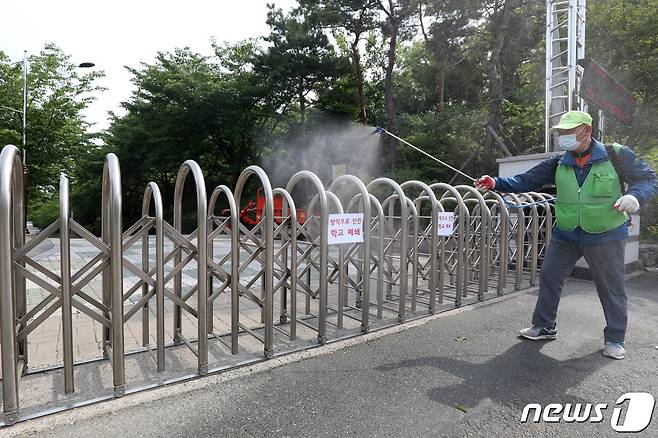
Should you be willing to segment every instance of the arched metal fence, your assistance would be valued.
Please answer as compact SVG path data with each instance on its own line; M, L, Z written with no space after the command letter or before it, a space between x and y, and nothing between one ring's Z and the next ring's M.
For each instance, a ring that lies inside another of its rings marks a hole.
M552 227L550 195L536 193L518 194L481 193L470 186L408 181L400 184L388 178L377 178L367 183L352 175L341 176L326 186L310 171L297 172L284 188L273 188L265 170L253 165L241 173L234 191L223 184L215 188L208 200L203 172L194 160L184 162L178 174L173 202L173 224L163 217L164 204L158 185L152 182L145 188L141 219L127 228L122 225L121 173L118 158L111 153L106 157L102 186L102 234L97 238L72 218L69 208L69 180L64 174L60 177L59 218L26 243L23 231L23 175L17 147L9 145L0 154L0 320L4 424L20 421L18 380L28 372L30 335L48 319L61 313L64 393L74 394L76 361L71 317L73 308L102 325L102 359L112 365L113 397L121 397L127 391L125 329L130 320L141 318L141 345L154 359L153 374L165 372L167 349L187 348L195 357L198 376L220 365L208 347L224 348L229 355L240 356L246 345L260 345L265 358L271 358L279 346L297 342L322 343L427 315L533 285ZM329 245L329 215L333 213L363 213L362 242ZM239 211L250 178L262 190L266 203L255 227L240 222ZM189 175L196 194L196 229L188 234L182 230L182 205ZM49 238L59 240L58 269L48 269L29 254ZM95 251L75 272L71 266L71 236L77 236ZM27 307L26 280L44 291L44 299ZM454 232L440 236L439 217L447 212L454 214ZM86 287L99 276L102 290L99 298L88 292ZM301 186L312 192L308 203L293 196ZM133 248L139 249L141 260L125 256ZM247 308L258 309L258 318L244 316ZM282 197L283 207L275 212L274 197ZM228 210L215 211L220 200L229 206ZM299 222L299 208L305 208L304 222Z

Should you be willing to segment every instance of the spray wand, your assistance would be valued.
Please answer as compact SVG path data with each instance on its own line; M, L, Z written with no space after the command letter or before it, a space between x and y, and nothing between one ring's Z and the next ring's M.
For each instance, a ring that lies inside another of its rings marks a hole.
M429 158L441 164L462 175L474 182L478 181L477 180L461 171L431 155L423 150L417 147L403 139L393 134L385 129L381 127L376 127L374 133L384 134L385 133L417 151L423 154Z
M374 133L381 134L387 134L392 137L404 144L423 154L429 158L443 165L467 178L475 183L478 180L457 169L452 166L433 156L405 140L395 135L388 131L384 128L380 127L376 127ZM503 199L507 206L513 208L522 208L534 205L549 203L554 200L551 199L543 201L539 201L522 205L520 206L513 204L508 201L504 199L505 194L500 194L503 196Z

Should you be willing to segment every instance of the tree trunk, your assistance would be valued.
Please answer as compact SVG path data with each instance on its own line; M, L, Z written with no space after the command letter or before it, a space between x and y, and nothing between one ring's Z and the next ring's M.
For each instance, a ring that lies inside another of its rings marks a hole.
M445 104L444 105L445 83L445 58L444 60L438 51L430 50L431 55L434 59L439 68L436 80L437 80L435 91L437 95L437 99L439 103L439 108L440 112L443 112ZM431 42L424 25L423 18L423 5L422 1L418 1L418 11L420 27L427 48L431 46Z
M359 119L362 124L366 125L368 124L367 113L367 107L364 90L364 83L363 70L360 61L360 55L358 47L358 43L360 39L360 35L355 35L355 39L353 43L351 43L352 58L353 66L354 66L357 83L357 87L359 111Z
M300 79L299 87L298 91L300 111L300 126L302 134L306 131L306 119L305 115L306 105L304 94L303 81L304 80Z
M494 38L488 65L489 87L489 112L487 124L496 130L499 125L503 125L502 105L503 95L503 83L501 73L501 55L505 40L506 35L514 8L513 0L505 0L503 5L502 18L498 20L493 20L490 25L493 32ZM484 171L493 171L493 153L496 146L495 139L485 126L486 133L483 162Z
M442 61L439 65L438 79L437 88L437 92L439 104L439 108L440 112L443 112L445 107L445 65Z
M396 60L396 54L398 31L399 24L392 19L389 23L390 27L389 44L387 55L387 63L385 67L384 92L385 96L387 120L387 130L398 135L397 114L393 86L393 72ZM388 164L389 170L394 170L396 162L396 144L390 136L387 138Z

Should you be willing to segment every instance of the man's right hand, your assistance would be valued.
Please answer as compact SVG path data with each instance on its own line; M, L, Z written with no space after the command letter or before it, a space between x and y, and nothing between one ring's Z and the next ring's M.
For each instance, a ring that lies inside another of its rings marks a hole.
M492 177L488 175L484 175L478 180L474 183L475 187L486 192L487 191L492 190L495 186L495 181Z

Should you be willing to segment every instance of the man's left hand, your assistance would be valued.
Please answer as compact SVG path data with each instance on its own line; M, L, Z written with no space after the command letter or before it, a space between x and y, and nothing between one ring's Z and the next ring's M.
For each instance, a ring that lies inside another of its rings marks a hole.
M630 213L634 213L639 210L640 207L639 202L635 196L627 194L622 196L617 200L613 206L616 210L625 212Z

